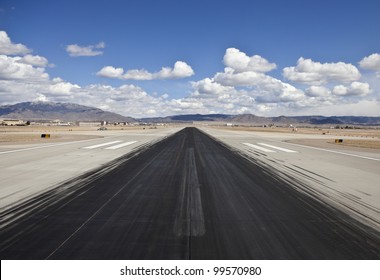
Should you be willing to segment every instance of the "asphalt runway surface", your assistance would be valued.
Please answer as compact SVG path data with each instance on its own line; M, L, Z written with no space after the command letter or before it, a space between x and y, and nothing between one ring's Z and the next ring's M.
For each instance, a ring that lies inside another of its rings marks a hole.
M273 168L262 164L253 157L249 158L195 128L186 128L158 142L150 144L123 156L98 169L87 173L1 213L0 258L5 259L380 259L380 236L379 232L363 224L341 211L297 189L294 185L303 183L282 176Z

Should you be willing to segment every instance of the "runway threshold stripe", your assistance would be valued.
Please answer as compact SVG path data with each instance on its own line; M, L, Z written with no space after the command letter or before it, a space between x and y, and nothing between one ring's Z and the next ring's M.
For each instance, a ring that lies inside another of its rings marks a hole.
M263 147L258 146L253 144L247 143L242 143L242 144L255 149L265 152L271 153L275 153L275 151L268 149L267 149Z
M111 145L113 144L123 142L120 140L116 140L118 141L114 141L100 144L89 146L82 148L85 149L93 149L105 146Z
M264 146L274 149L289 153L297 153L297 151L287 149L271 145L263 143L256 143L262 146Z
M117 145L105 148L105 149L109 150L113 150L121 148L132 144L138 142L136 141L131 141L129 142L128 142Z

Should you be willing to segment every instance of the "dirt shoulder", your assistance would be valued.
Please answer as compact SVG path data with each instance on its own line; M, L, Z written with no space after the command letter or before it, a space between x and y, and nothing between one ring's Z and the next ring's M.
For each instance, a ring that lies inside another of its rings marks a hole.
M33 126L29 127L0 127L0 145L36 144L41 143L48 143L63 142L84 140L103 137L90 132L96 131L96 128L59 127ZM43 134L48 135L48 137L42 137Z
M371 128L365 129L367 128L359 129L339 129L317 128L297 128L295 131L293 128L277 127L246 127L242 126L236 127L214 126L214 128L231 131L247 131L266 132L281 133L304 134L326 135L341 136L348 136L374 138L380 139L380 129Z
M52 133L49 138L43 138L40 133L31 133L27 134L23 133L10 133L4 134L6 133L0 133L0 145L30 144L47 143L64 142L77 141L97 138L101 138L102 136L91 135L73 134L66 134Z
M89 139L102 138L111 134L133 131L137 131L153 129L159 129L160 127L125 126L107 126L107 131L98 131L99 127L90 126L86 127L76 126L0 126L0 146L9 145L34 144L45 143L64 142L85 140ZM43 133L49 135L49 137L42 137Z

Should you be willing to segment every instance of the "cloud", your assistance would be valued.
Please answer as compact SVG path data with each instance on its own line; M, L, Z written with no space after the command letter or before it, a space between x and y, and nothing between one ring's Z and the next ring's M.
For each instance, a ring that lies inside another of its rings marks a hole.
M331 95L331 91L327 88L323 86L311 86L305 90L306 95L312 97L326 97Z
M375 53L363 58L359 63L360 67L364 69L371 70L373 70L377 72L378 76L380 76L380 55L379 53Z
M31 52L32 51L25 46L21 44L16 44L12 43L10 39L5 31L0 31L0 54L7 55L23 55Z
M181 61L177 61L173 68L167 67L163 67L159 72L151 73L143 69L137 70L138 69L129 70L125 72L123 68L116 68L112 66L106 66L96 73L99 76L109 78L115 78L123 80L144 80L167 79L177 79L189 77L195 74L193 70L187 63Z
M341 62L333 63L325 63L315 62L310 59L304 59L302 56L297 62L297 66L293 67L287 67L283 69L283 76L287 79L293 82L311 85L322 85L332 81L344 83L355 81L360 79L361 75L358 69L354 65L346 63Z
M230 68L226 68L224 73L217 73L214 78L216 82L228 86L256 86L263 83L269 77L262 73L252 72L253 71L236 73L235 74L234 70Z
M0 31L0 79L9 80L23 80L31 82L32 81L39 81L48 79L49 75L46 73L44 68L53 65L48 65L48 61L45 57L34 55L28 54L32 51L22 44L13 44L5 31ZM22 55L24 56L17 56Z
M47 67L48 65L48 60L44 57L43 57L36 55L26 55L20 59L19 62L21 62L25 64L28 64L33 66L42 67Z
M12 57L4 55L0 55L0 80L21 80L27 82L33 82L44 81L49 79L49 75L46 73L44 68L38 67L33 67L33 65L27 64L22 62L23 59L19 57Z
M72 57L93 56L95 56L102 55L104 51L100 50L105 48L105 42L101 42L96 45L82 46L80 46L76 44L67 45L66 48L67 53Z
M318 108L326 108L341 104L355 104L365 97L370 96L373 91L367 82L358 81L361 75L355 66L341 62L324 64L310 60L300 59L297 67L292 68L295 80L306 82L310 87L302 89L267 74L261 68L248 67L250 59L247 55L236 49L228 49L224 58L224 62L227 67L221 72L216 73L213 77L191 83L194 90L191 96L201 101L204 107L214 112L227 112L231 113L252 112L266 115L293 114L318 112ZM262 57L262 61L269 61ZM272 69L268 66L267 70Z
M186 63L181 61L177 61L174 65L174 68L166 67L162 68L162 70L155 74L153 74L153 76L158 78L159 79L177 79L182 78L189 77L195 74L192 68Z
M352 82L349 86L339 85L334 87L332 91L333 94L341 96L365 96L371 93L371 91L370 87L368 83L356 82Z
M257 103L269 103L294 102L305 97L303 91L298 89L291 85L264 73L265 72L275 68L275 64L271 64L266 59L256 55L249 57L244 53L234 48L226 49L226 53L224 57L224 62L227 67L221 72L215 74L211 81L225 87L229 87L231 93L231 88L237 92L244 93L244 96L253 100ZM239 92L236 88L242 88Z
M326 98L330 98L341 97L345 97L366 96L373 92L368 83L358 82L352 82L349 86L343 85L338 85L334 86L331 90L326 87L322 86L311 86L305 90L306 95L311 97Z
M232 72L225 72L223 73L217 73L214 78L216 82L220 83L221 85L233 87L248 87L254 96L255 94L256 99L265 100L272 102L276 102L287 101L303 98L304 96L302 90L298 90L293 86L289 84L270 76L261 73L251 72L238 73L236 74Z
M121 78L124 72L123 68L115 68L111 66L107 66L105 67L104 67L99 71L97 73L98 76L110 78Z
M249 71L258 72L268 72L276 68L276 64L270 63L264 58L258 55L255 55L251 57L247 56L246 54L235 48L228 48L225 53L223 61L226 66L232 68L236 72L245 72Z
M117 78L125 80L151 80L155 79L155 74L150 73L147 71L143 69L138 70L136 69L132 69L134 70L129 70L124 74L123 74L119 77L117 77ZM121 69L123 68L119 68L117 69Z
M228 86L224 86L219 83L215 82L215 79L206 78L204 79L196 82L192 82L192 86L194 90L196 91L192 94L196 96L203 95L218 95L227 94L233 91L234 91L234 87Z
M47 94L56 95L69 95L76 89L80 89L80 86L78 85L67 82L59 78L55 78L50 82L48 87L47 88Z

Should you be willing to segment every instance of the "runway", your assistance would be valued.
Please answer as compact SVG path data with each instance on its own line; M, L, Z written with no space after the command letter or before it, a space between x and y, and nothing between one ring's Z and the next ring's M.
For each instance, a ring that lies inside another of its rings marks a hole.
M380 259L380 237L379 232L311 194L301 190L300 185L306 184L297 178L288 178L272 166L264 164L253 155L249 156L233 148L195 128L186 128L158 142L143 146L95 170L86 173L1 213L2 226L0 236L1 243L0 256L2 260L13 259ZM254 146L274 152L296 155L297 150L260 142ZM88 150L96 145L87 145Z

